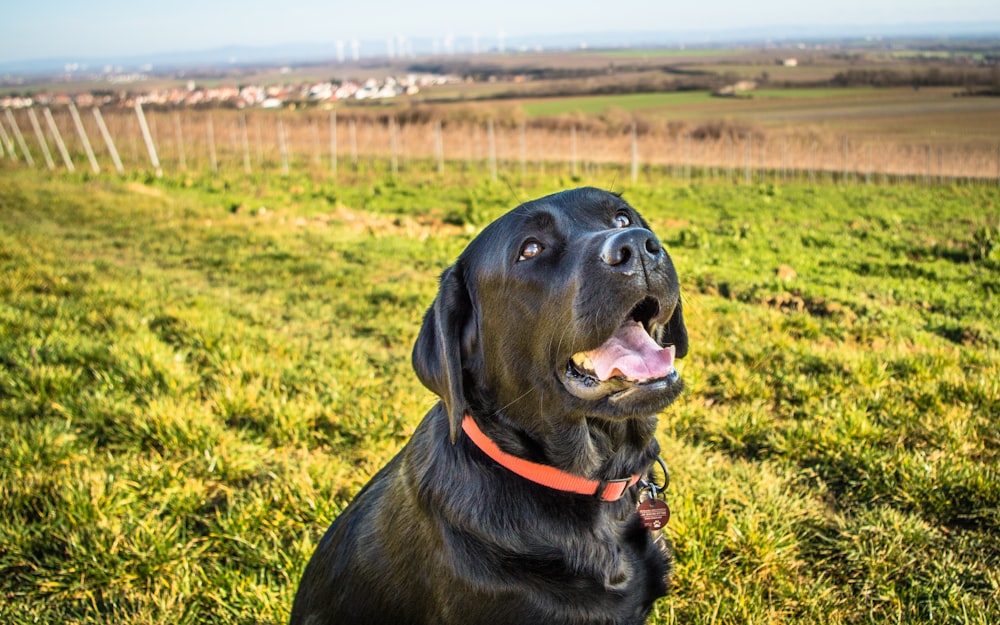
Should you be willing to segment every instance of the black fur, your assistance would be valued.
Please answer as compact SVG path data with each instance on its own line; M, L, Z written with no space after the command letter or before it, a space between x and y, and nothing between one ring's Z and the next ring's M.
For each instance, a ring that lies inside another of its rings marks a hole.
M505 452L590 478L613 479L646 471L660 451L655 440L656 413L675 399L682 386L676 375L653 385L581 384L566 372L571 355L600 346L635 310L644 309L656 341L675 344L678 358L688 351L677 279L671 260L640 216L621 197L591 187L562 192L523 204L489 225L442 275L439 293L426 315L413 351L413 365L421 381L443 399L426 416L404 449L373 477L327 531L306 569L294 602L290 623L308 625L641 624L668 587L670 552L657 546L636 515L637 486L616 503L555 491L525 480L487 458L461 431L460 421L467 412ZM526 243L535 242L541 251L521 258Z

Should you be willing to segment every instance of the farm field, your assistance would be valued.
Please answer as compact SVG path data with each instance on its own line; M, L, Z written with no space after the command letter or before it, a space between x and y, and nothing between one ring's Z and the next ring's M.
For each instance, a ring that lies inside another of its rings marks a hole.
M996 98L955 97L953 88L936 88L916 90L910 88L825 88L821 89L767 89L751 92L747 98L715 98L706 92L690 92L579 97L529 101L520 105L528 117L553 116L578 112L588 115L600 115L618 109L654 119L662 119L692 124L717 120L735 121L776 131L837 132L859 139L873 140L890 138L897 141L921 142L984 143L1000 144L1000 101Z
M0 623L284 623L301 570L325 528L366 480L398 450L435 398L415 380L409 352L439 275L483 224L523 200L578 184L607 185L607 178L530 176L513 185L410 169L397 176L359 173L349 186L310 176L199 175L152 177L57 175L0 164ZM680 366L689 390L661 416L659 438L671 473L669 535L677 550L677 576L672 594L658 603L652 623L996 623L1000 618L1000 240L1000 189L983 186L864 186L690 182L658 178L615 185L644 213L669 249L681 277L692 353Z
M393 162L396 168L414 160L434 160L465 168L493 160L495 169L509 173L631 166L633 171L666 166L685 171L684 176L774 179L832 177L868 182L903 180L974 181L994 183L1000 178L1000 97L957 97L954 88L865 88L830 88L759 89L737 98L713 97L705 90L603 95L511 98L495 101L426 104L416 101L397 105L275 111L253 110L164 110L150 106L144 115L161 169L176 175L207 168L217 171L256 173L306 167L316 172L337 170L338 162L354 170L367 161ZM101 116L109 128L106 138L94 110L80 110L80 126L65 105L26 110L7 110L2 121L4 157L37 168L87 167L91 147L95 156L89 167L110 168L116 155L129 172L152 170L151 157L133 107L104 106ZM483 82L482 89L504 88Z

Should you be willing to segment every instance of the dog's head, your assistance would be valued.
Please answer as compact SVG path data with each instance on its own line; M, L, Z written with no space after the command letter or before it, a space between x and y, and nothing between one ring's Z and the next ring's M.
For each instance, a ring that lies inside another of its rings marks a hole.
M619 420L651 416L675 400L683 386L673 361L686 355L688 342L683 320L677 275L669 255L638 212L617 195L591 187L558 193L520 205L485 228L442 275L439 293L426 315L413 352L413 365L421 381L444 400L454 438L466 410L502 411L520 420L557 427L560 420L588 418Z

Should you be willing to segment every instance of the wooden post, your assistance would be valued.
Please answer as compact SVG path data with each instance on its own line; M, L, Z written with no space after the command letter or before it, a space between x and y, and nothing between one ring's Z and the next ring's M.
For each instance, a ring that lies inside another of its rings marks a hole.
M53 160L43 133L36 115L33 108L28 108L28 116L37 140L41 148L47 168L50 170L55 170L55 165Z
M56 144L67 170L71 173L75 173L75 166L69 154L60 132L48 107L43 107L43 114L51 134Z
M186 157L181 119L179 113L175 112L173 117L174 119L174 123L175 135L178 148L178 152L179 166L182 171L186 171Z
M866 175L865 179L866 181L866 185L871 185L872 173L872 145L868 144L866 152L867 152Z
M768 173L767 164L767 143L765 139L759 143L758 152L758 167L759 179L761 183L766 182Z
M811 142L809 149L809 159L808 172L810 184L815 182L815 175L814 171L815 163L815 149L816 145L815 142Z
M16 154L14 150L13 144L2 124L0 124L0 153L6 155L10 158L16 160Z
M162 171L151 134L140 102L136 101L135 108L137 117L150 160L152 166L157 177L162 177Z
M781 181L785 183L785 177L786 173L785 168L787 165L788 147L785 143L786 139L785 135L781 135Z
M265 163L262 127L260 119L255 116L255 141L258 160L258 166L262 169L264 169Z
M727 163L726 170L726 174L727 182L733 182L733 173L735 158L735 151L733 138L731 134L728 133L725 135L726 139L726 150L727 154L726 163Z
M331 111L329 120L330 150L330 166L331 175L336 177L338 168L337 149L337 116L336 111Z
M931 171L932 167L931 160L931 149L930 145L925 145L925 150L926 164L924 180L925 178L925 184L929 185L931 181Z
M842 138L842 183L846 184L848 176L848 163L849 139L845 134Z
M239 128L241 132L241 139L243 156L244 168L245 173L249 175L252 171L247 123L246 114L241 112L239 123Z
M545 132L544 130L536 130L535 137L535 148L538 164L538 174L544 176L545 174L545 167L546 153L544 144L545 142L544 138Z
M571 163L571 176L575 178L578 174L577 151L577 133L575 124L571 126L570 139Z
M313 158L314 166L318 168L321 164L322 160L320 143L319 122L315 119L310 122L310 128L312 137L313 149Z
M5 109L5 114L18 145L24 155L26 163L30 166L34 166L34 160L28 148L25 140L16 122L14 115L10 109Z
M391 114L388 119L388 123L390 139L390 148L391 154L390 158L391 164L391 171L393 175L397 175L398 171L397 136L396 125L394 117Z
M692 166L691 159L692 158L691 151L691 137L690 133L685 133L684 140L685 138L685 154L684 177L686 183L690 183Z
M526 175L527 146L526 131L526 122L522 120L519 127L519 153L520 175L523 179Z
M215 174L218 170L218 163L216 149L214 127L211 113L208 113L207 117L206 128L210 162L211 171Z
M112 138L101 113L98 107L94 107L92 111L103 139L110 154L118 174L124 174L124 169L117 150Z
M634 121L631 125L631 179L632 183L637 183L639 166L639 156L637 134L637 126Z
M491 117L487 122L488 144L489 153L488 158L491 181L497 181L497 161L495 129L494 121Z
M277 119L277 124L279 147L282 160L282 170L284 175L288 176L290 172L288 150L284 126L282 117L279 115Z
M443 133L442 124L441 120L436 120L434 127L434 145L437 173L440 175L444 173L444 156Z
M352 117L349 121L348 128L349 132L350 152L352 168L356 172L358 168L358 150L357 135L356 120Z
M748 186L751 182L751 170L752 148L752 135L748 132L746 136L745 165L745 182Z
M97 174L100 173L100 169L87 134L84 127L76 106L71 102L69 105L69 110L78 134L82 143L93 173Z

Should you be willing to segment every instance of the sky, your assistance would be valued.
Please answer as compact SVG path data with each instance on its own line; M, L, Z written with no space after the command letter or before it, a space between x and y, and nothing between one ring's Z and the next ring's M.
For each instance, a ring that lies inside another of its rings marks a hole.
M839 0L831 3L805 0L687 0L506 0L485 4L464 0L322 0L174 0L153 2L138 0L12 0L0 9L0 62L69 57L80 59L216 49L233 45L271 46L302 42L316 43L397 38L435 38L479 36L485 46L494 45L501 31L509 38L532 35L619 31L719 31L764 27L774 28L776 37L794 34L796 26L871 26L873 33L886 25L970 22L1000 24L1000 3L996 0Z

